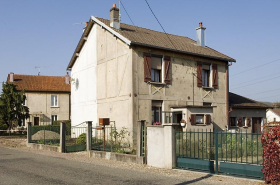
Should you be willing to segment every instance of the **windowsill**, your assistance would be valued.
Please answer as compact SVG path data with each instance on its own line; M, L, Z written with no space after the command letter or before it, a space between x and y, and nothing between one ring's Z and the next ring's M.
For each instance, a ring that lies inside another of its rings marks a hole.
M243 126L243 128L248 128L248 126Z
M198 123L200 124L196 124L196 126L206 126L206 124L202 123Z
M213 89L215 88L211 87L202 86L203 89L215 90Z
M166 85L166 83L158 82L153 82L152 81L148 82L149 84L162 85Z
M59 108L59 106L51 106L51 108Z

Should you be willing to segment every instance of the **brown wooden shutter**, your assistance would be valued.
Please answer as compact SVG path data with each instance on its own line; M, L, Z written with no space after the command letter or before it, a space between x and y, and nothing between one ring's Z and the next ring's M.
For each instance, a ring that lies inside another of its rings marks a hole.
M212 71L213 77L212 81L213 83L212 87L216 89L218 88L218 77L217 64L212 64Z
M151 81L151 54L147 53L144 53L144 81L147 82Z
M247 118L247 126L250 127L251 125L251 118Z
M171 57L167 56L164 56L164 60L165 66L164 64L165 69L164 67L165 72L164 75L165 73L164 78L164 82L167 84L171 84L171 75L170 77L171 69L171 61L170 63Z
M202 62L197 61L197 87L202 87Z
M243 120L242 116L241 118L240 116L238 119L238 126L241 127L243 126L242 122Z
M191 125L196 125L196 115L195 114L191 114Z
M205 115L206 119L206 120L205 124L208 125L212 124L211 123L211 117L209 114Z

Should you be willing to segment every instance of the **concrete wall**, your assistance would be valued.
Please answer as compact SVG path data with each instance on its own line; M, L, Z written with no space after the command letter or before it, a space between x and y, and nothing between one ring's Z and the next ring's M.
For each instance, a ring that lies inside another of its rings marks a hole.
M58 93L52 92L54 93L48 92L26 92L26 98L27 96L26 105L29 109L30 117L30 123L31 121L33 126L34 124L34 117L39 117L39 125L47 125L51 124L51 115L57 115L57 119L60 120L69 120L70 97L70 93ZM57 95L58 99L58 106L56 107L52 107L51 104L51 95ZM29 119L26 119L26 125L28 121L29 123Z
M176 166L175 161L176 163L175 154L175 146L174 127L175 125L165 125L161 126L151 126L147 127L147 165L162 168L166 168L171 169Z
M71 80L72 78L71 87L71 112L72 112L71 116L72 126L78 125L86 121L93 121L93 123L97 123L97 63L97 50L96 45L97 29L95 24L88 36L88 38L81 51L75 63L72 68L71 73ZM77 81L79 85L77 87Z
M164 111L170 111L173 106L188 106L192 105L199 106L203 105L203 102L212 103L212 119L215 120L215 127L224 128L227 124L226 89L226 68L227 62L223 62L216 60L210 59L184 54L180 54L149 48L138 47L134 46L133 49L133 91L138 96L134 98L134 116L135 120L145 120L151 125L151 100L163 100L164 105L162 109ZM156 93L156 89L158 86L144 82L144 73L143 52L145 52L153 54L171 56L171 67L172 71L171 75L172 79L170 85L163 85L161 89ZM196 62L199 61L218 64L218 89L207 90L197 86L197 79L196 75L197 71L197 67Z
M273 119L277 119L274 121L280 121L280 116L274 113L274 112L270 110L269 109L266 113L267 122L270 123L268 122L272 122L275 120Z
M238 117L247 118L251 118L255 117L257 118L261 117L262 119L261 125L263 126L264 122L264 120L266 117L266 109L234 109L230 112L229 117L233 117L240 118ZM242 132L246 132L251 133L252 131L252 120L251 122L251 126L249 127L229 127L229 130L237 131Z

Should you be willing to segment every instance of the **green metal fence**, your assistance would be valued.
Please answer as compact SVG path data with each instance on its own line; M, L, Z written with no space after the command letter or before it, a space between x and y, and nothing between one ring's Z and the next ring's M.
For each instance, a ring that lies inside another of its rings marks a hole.
M261 141L261 133L238 133L224 132L202 131L192 130L194 131L180 132L175 132L175 152L177 159L177 166L183 168L187 168L199 170L205 170L211 172L221 173L262 178L263 176L261 171L262 167L262 153L263 149Z
M48 125L44 125L46 126L32 126L31 129L31 141L29 142L34 143L48 145L52 145L59 146L60 142L60 126Z
M74 126L70 128L72 129L66 129L65 149L67 153L71 152L75 152L84 151L86 150L86 137L87 127L81 127L83 126L76 127Z

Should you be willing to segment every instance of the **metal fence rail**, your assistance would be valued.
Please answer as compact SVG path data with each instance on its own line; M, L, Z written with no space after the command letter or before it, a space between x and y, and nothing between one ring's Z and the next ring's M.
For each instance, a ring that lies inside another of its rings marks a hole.
M44 126L32 126L31 129L31 143L35 143L47 145L52 145L59 146L60 142L60 126L52 125L46 125Z

